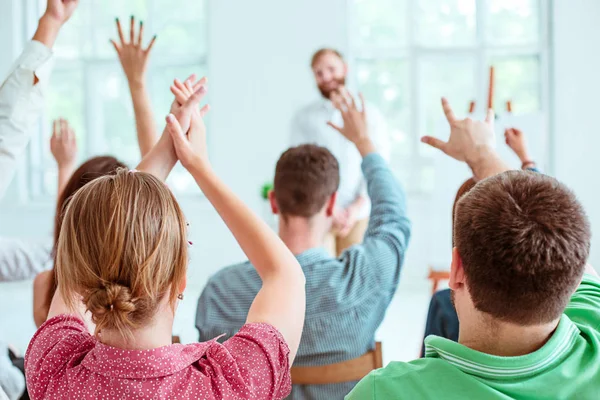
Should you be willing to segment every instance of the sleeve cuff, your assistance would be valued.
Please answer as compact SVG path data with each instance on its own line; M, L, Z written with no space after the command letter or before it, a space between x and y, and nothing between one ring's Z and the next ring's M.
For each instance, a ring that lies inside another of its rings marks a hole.
M364 157L362 163L362 169L365 176L368 176L369 172L377 167L382 166L387 167L387 163L383 157L377 152L373 152Z
M51 62L53 53L51 49L50 49L40 42L36 41L30 41L26 46L23 52L16 63L16 68L20 68L34 72L41 83L46 83L49 79L52 66L52 62Z

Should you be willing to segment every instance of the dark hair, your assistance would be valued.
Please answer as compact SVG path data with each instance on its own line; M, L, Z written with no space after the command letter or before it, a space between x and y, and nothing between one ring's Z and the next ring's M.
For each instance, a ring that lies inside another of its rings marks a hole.
M302 145L290 149L283 153L278 162L276 168L274 186L274 192L278 207L282 216L299 216L308 218L313 216L321 210L330 196L336 192L339 186L340 179L338 162L328 149L314 145Z
M54 221L53 246L53 257L56 262L56 250L65 210L72 196L80 189L88 183L102 176L115 174L118 169L128 167L123 163L112 156L98 156L90 159L84 163L73 173L62 192L59 193ZM50 275L51 288L49 292L46 301L48 310L57 287L55 267L53 268Z
M457 248L462 260L467 286L475 307L496 319L526 326L547 323L559 318L580 281L589 255L591 233L587 216L574 194L555 179L535 172L509 171L481 181L459 200L456 210L454 236Z
M344 58L342 54L338 50L331 48L322 48L315 52L311 59L311 68L315 66L315 65L321 57L327 54L333 54L340 58L344 62Z
M459 188L456 195L453 205L452 212L452 226L454 227L454 223L456 213L456 209L458 201L473 188L476 184L475 178L470 178L464 182ZM454 229L452 227L452 245L454 246L455 243L454 238Z

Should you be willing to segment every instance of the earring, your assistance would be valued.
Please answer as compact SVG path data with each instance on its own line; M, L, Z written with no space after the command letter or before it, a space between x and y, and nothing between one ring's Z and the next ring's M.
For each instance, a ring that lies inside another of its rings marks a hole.
M184 297L183 293L181 293L176 297L180 300L183 300L184 298Z

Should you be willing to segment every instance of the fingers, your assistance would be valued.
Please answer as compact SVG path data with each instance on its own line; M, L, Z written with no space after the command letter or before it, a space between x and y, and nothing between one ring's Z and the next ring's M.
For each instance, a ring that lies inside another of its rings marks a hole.
M180 105L185 103L187 100L189 96L174 85L173 84L170 88L171 92L175 95L176 100Z
M452 124L456 122L456 117L447 99L446 98L442 98L442 106L446 117L449 123Z
M439 139L429 136L425 136L421 138L421 142L429 145L444 152L445 152L446 147L447 143Z
M53 138L57 138L59 134L60 126L60 121L57 119L53 121L53 129L52 136Z
M489 108L486 115L485 122L488 124L492 124L492 126L495 122L495 114L494 110L490 108L490 110Z
M194 85L194 91L198 90L200 87L205 85L208 83L208 79L207 77L203 77L195 84Z
M336 109L343 113L345 112L342 101L342 97L337 93L333 93L331 96L331 99L332 103Z
M67 121L61 118L60 121L60 131L61 139L64 139L68 134L68 125Z
M342 133L342 128L329 121L327 123L328 127L329 126L341 133Z
M114 47L118 55L119 53L120 55L120 50L121 50L119 46L115 41L111 39L110 41Z
M133 15L132 15L130 19L130 44L134 44L135 42L135 19Z
M188 86L177 79L175 79L174 82L175 87L181 91L184 94L185 98L184 103L194 92L194 90L190 90Z
M211 105L207 104L205 106L201 108L200 113L200 115L203 119L207 113L210 111L210 106Z
M364 115L366 114L366 110L364 97L362 93L360 92L359 91L359 96L361 103L361 111L363 114Z
M152 39L147 49L146 48L146 52L150 52L152 49L156 41L157 37L157 35L155 35Z
M143 21L140 21L139 26L139 31L137 43L137 46L140 47L142 46L143 38L144 26Z
M125 43L124 35L120 21L117 17L116 19L116 23L119 37L121 44L122 45L126 44Z
M194 92L183 106L184 107L186 108L197 107L206 94L206 90L205 86L201 86L198 90Z
M169 114L166 119L167 123L167 128L173 140L176 145L183 145L181 144L187 145L187 140L183 132L180 124L173 114Z

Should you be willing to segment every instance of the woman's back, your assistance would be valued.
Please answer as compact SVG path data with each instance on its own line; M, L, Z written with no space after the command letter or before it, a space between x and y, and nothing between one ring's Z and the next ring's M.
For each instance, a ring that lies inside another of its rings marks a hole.
M77 317L62 315L51 319L44 324L31 341L26 357L29 395L34 399L48 398L107 399L139 398L144 399L268 399L284 397L292 389L289 368L289 349L281 334L269 324L247 324L233 337L221 344L215 341L185 345L176 344L149 350L124 350L102 344L88 333L83 322Z

